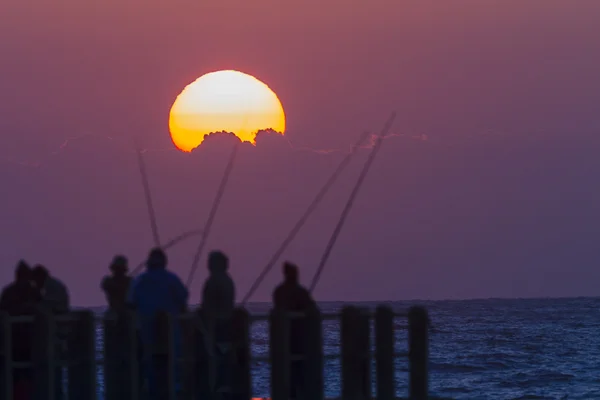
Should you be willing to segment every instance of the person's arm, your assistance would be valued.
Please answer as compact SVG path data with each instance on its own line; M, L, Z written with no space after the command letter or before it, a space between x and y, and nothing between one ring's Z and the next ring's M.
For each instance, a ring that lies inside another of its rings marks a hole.
M231 302L228 304L231 304L232 308L235 308L235 298L236 294L235 285L233 282L233 280L231 280L231 287L229 295L230 293L230 297L228 300Z
M60 307L62 312L67 313L70 309L70 295L68 289L65 285L62 285L62 292L59 307Z
M174 276L175 291L176 301L180 306L181 310L187 310L189 294L188 290L181 280L175 275Z
M136 308L136 290L139 278L135 279L133 279L130 284L129 287L126 298L126 302L129 308L134 309Z
M281 289L279 287L275 289L272 296L273 306L273 307L277 309L282 307L283 305Z
M104 292L108 292L109 288L109 278L110 277L106 276L102 279L100 287Z
M204 284L202 292L201 305L202 308L207 309L205 308L210 308L212 305L212 285L211 285L209 280L207 280Z
M311 295L309 291L305 289L303 289L303 295L302 293L303 300L302 302L303 308L307 310L311 308L316 308L317 306L316 302L314 300Z

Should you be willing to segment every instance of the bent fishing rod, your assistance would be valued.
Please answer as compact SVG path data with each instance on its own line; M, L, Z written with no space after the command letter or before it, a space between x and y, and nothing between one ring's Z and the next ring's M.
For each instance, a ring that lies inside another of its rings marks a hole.
M314 212L318 205L349 163L353 156L370 133L365 131L359 138L353 147L350 153L346 155L315 197L305 212L300 218L277 250L273 255L242 300L241 305L245 305L250 298L257 289L267 275L285 250L299 232L311 214Z
M206 244L211 227L217 212L234 164L238 149L241 143L241 142L237 140L232 151L227 165L222 178L209 215L202 232L202 238L195 254L190 272L187 280L186 287L190 287L199 264L200 258Z
M383 139L391 127L396 117L396 113L393 112L381 131L365 164L342 212L339 220L332 234L324 252L316 272L309 288L309 292L312 294L318 282L327 262L347 217L351 209L355 199L374 160L381 146Z
M152 199L148 178L146 169L139 141L135 136L134 139L134 145L136 149L138 164L145 195L145 199L148 211L152 233L154 241L156 247L160 247L160 240L158 232L158 228L154 209Z

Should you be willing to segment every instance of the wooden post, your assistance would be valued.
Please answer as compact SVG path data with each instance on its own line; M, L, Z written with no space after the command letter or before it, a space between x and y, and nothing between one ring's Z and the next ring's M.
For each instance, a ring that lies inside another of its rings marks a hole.
M109 312L105 313L104 326L104 377L105 399L116 400L139 400L140 376L138 356L138 346L136 316L132 311L125 311L119 314Z
M305 391L304 395L306 400L324 400L323 352L322 329L322 318L320 310L316 307L308 310L306 315L305 322L306 331L305 336L306 343L305 352L305 357L304 374L305 380L304 385Z
M341 360L342 366L342 400L366 400L371 398L370 349L369 337L370 333L369 318L365 311L352 306L347 306L342 310L341 325L341 335L342 355Z
M426 308L414 306L410 308L408 315L409 325L409 335L408 339L409 351L409 396L410 400L426 400L428 397L428 337L429 317Z
M11 341L12 335L12 328L9 314L4 312L0 312L0 391L0 400L13 400L13 390L12 367L12 345Z
M56 324L53 315L44 309L37 309L34 317L33 360L33 375L34 379L33 384L33 399L38 400L54 400L56 392L55 389L55 355L56 333Z
M395 345L394 314L391 308L387 306L377 306L375 314L375 333L376 373L377 395L377 400L395 400L395 389L394 359Z
M290 341L289 318L283 310L272 309L269 317L270 327L270 342L271 380L271 400L289 400L290 394Z
M236 400L252 400L252 387L251 368L250 364L251 356L250 321L250 317L248 311L242 307L234 309L232 316L232 335L233 349L232 349L234 360L233 388Z
M173 317L169 314L165 312L159 312L156 316L156 344L152 355L154 371L153 376L156 380L157 392L159 400L175 400L176 396L175 389L175 362L173 322Z
M96 337L94 313L87 311L76 311L71 314L75 320L71 324L72 328L68 340L69 363L68 384L69 386L68 399L94 399L96 395Z
M360 374L362 385L362 390L360 393L362 400L372 400L372 377L371 370L372 366L371 347L371 338L370 315L367 309L362 309L359 318L359 332L360 334L357 348L360 365Z

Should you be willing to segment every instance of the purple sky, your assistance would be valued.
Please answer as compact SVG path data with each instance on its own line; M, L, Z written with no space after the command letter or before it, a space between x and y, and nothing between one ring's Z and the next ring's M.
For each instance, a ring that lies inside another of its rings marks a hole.
M145 148L162 150L146 153L162 238L203 226L231 148L230 138L214 137L190 156L173 150L167 129L169 107L183 87L204 73L220 69L239 69L264 81L279 95L288 116L288 138L262 137L257 147L243 146L210 238L209 248L220 248L229 253L240 298L341 158L341 152L322 155L301 148L347 150L364 129L378 131L392 110L399 111L393 132L401 135L387 139L357 200L315 294L317 300L367 300L597 295L600 281L600 182L600 116L600 2L596 0L466 1L369 1L350 6L348 1L183 1L149 0L71 1L7 0L0 11L0 177L3 187L0 210L3 232L0 283L8 283L18 258L44 263L70 286L73 304L94 305L105 303L98 283L114 253L123 252L136 264L145 256L152 241L130 134L140 134ZM300 264L303 281L309 281L368 151L361 152L284 256ZM186 278L198 238L172 250L170 268ZM267 300L281 274L277 267L252 299ZM206 271L203 265L192 290L192 300L197 301Z

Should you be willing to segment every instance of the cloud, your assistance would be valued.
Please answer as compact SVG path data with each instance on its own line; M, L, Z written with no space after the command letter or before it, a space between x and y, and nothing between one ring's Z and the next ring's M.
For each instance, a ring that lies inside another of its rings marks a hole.
M0 163L29 168L40 168L69 152L81 151L88 146L96 146L104 148L108 151L117 151L135 154L136 150L133 143L133 135L113 135L96 132L85 132L80 134L65 137L53 150L47 152L44 156L32 159L26 156L6 155L0 155ZM263 130L256 133L256 145L244 141L243 146L249 149L253 148L266 150L281 151L309 152L315 154L324 156L338 153L346 154L352 150L352 144L338 148L319 148L297 145L286 135L282 135L272 130ZM204 153L205 149L225 146L229 146L239 140L233 133L225 132L216 132L205 136L203 143L191 152L194 153ZM180 153L172 144L159 147L144 146L142 141L142 146L140 150L143 154L150 153L165 153L169 152ZM368 140L360 148L369 149L373 147L377 134L373 132ZM384 139L397 138L404 135L396 133L386 135Z

